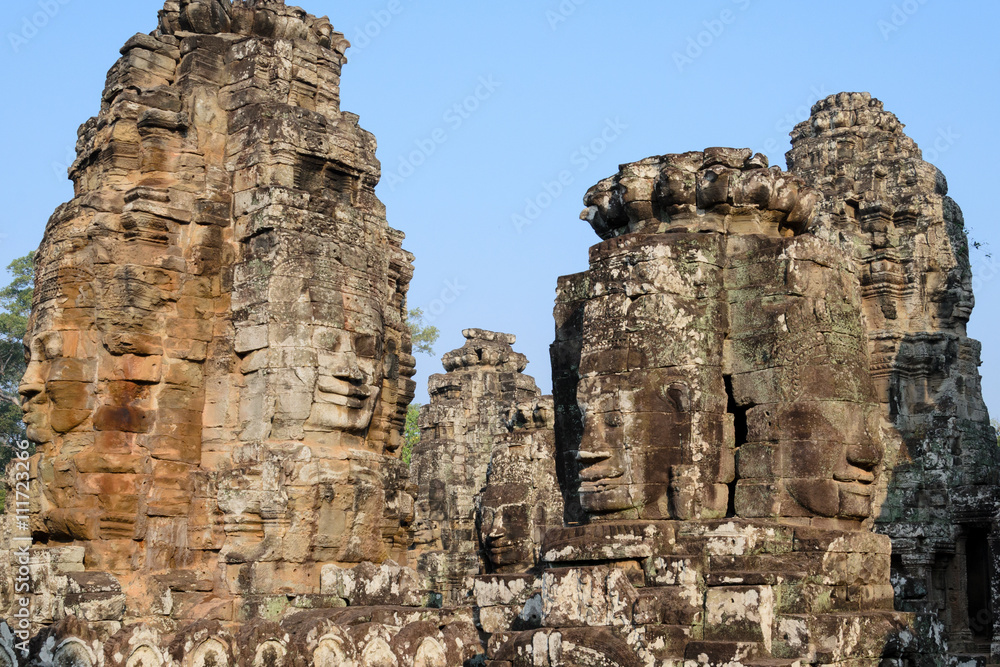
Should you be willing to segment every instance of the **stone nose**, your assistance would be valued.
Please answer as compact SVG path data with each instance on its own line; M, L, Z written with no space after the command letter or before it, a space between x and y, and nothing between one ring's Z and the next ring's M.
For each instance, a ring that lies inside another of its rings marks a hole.
M336 378L353 383L359 383L363 381L365 377L357 363L353 361L341 360L329 369L331 375Z
M497 518L492 523L489 528L488 535L491 538L497 539L505 536L506 532L501 519Z
M344 380L354 382L360 382L365 378L357 366L352 367L342 367L333 370L333 376Z
M846 459L851 465L866 471L873 471L882 459L882 452L871 442L848 446L846 452Z
M839 481L846 482L859 482L865 484L873 483L875 479L873 472L882 459L882 452L871 443L860 444L848 446L846 450L846 460L839 469L834 472L834 478Z
M36 358L29 361L20 382L21 386L27 386L44 385L45 378L42 372L42 362Z
M44 391L45 387L44 383L27 381L27 376L21 383L18 388L18 392L22 399L22 407L24 407L33 399Z

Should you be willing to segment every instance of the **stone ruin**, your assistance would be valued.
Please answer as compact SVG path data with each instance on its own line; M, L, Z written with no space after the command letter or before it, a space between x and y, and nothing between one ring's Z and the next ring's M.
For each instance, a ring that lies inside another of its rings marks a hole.
M339 79L348 42L327 22L276 0L170 0L155 32L130 39L108 77L99 115L82 125L72 175L76 196L50 219L38 256L23 397L29 436L39 446L30 466L30 596L13 588L18 558L1 560L0 665L44 667L334 667L808 665L987 665L1000 663L997 566L998 448L979 389L979 344L965 335L973 303L965 222L944 181L882 104L865 93L841 93L816 103L811 118L794 129L786 172L747 149L720 148L641 159L589 190L584 215L602 241L591 248L588 271L558 280L550 396L541 395L511 335L469 328L465 346L444 356L445 373L433 376L411 467L400 462L404 414L414 394L414 358L404 313L413 260L373 191L381 175L373 137L339 106ZM10 510L1 528L9 554L22 532ZM26 599L31 612L27 631L16 616Z
M461 348L443 356L446 373L429 377L430 404L421 412L421 440L413 449L411 473L417 492L414 542L410 554L417 568L428 575L431 585L449 605L469 601L475 576L489 567L504 571L535 563L545 528L563 526L562 497L555 476L554 416L551 397L543 397L532 378L522 374L528 359L511 348L516 339L512 335L473 329L463 332L468 342Z

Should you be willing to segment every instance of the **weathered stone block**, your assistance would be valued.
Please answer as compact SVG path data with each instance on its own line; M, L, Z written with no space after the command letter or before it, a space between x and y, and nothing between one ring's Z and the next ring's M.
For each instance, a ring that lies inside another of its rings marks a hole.
M689 587L677 586L642 589L638 591L633 610L633 622L637 625L658 625L693 626L702 622L703 607L702 598Z
M705 640L739 642L771 644L775 611L773 589L768 586L751 586L749 587L717 587L708 589L705 600Z
M586 567L581 568L555 569L546 571L542 578L543 624L552 627L569 627L602 625L621 626L630 622L637 593L621 570L604 567Z
M322 570L321 593L335 595L344 599L354 606L369 606L386 605L420 607L426 606L429 601L428 583L424 577L411 568L401 567L391 561L379 565L363 563L351 569L344 569L334 565L324 566Z

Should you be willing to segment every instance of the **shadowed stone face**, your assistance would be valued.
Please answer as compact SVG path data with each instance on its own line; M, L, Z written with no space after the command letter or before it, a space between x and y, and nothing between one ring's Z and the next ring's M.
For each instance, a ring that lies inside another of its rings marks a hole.
M505 453L493 457L480 502L480 535L487 557L497 572L517 571L531 567L535 560L533 521L534 506L537 499L531 484L532 474L530 458Z
M575 482L579 503L588 520L825 517L857 521L871 517L872 490L884 450L868 368L860 294L853 266L838 250L805 232L819 197L791 175L767 167L766 157L735 149L709 149L702 153L670 155L623 166L620 173L590 189L584 216L606 240L592 249L590 272L571 278L581 288L562 287L564 294L577 293L579 357L574 396L583 421L577 444L563 438L564 477Z
M641 511L644 518L668 518L670 514L668 492L672 467L684 462L683 443L691 441L692 418L690 406L690 389L681 380L660 386L651 382L631 388L618 386L609 391L608 382L594 382L585 377L581 382L580 398L589 405L601 406L602 397L618 401L618 409L606 412L595 410L586 421L578 457L580 462L580 500L584 509L595 514ZM629 379L615 379L612 383Z
M489 559L497 572L503 572L505 567L531 565L534 559L534 548L532 540L531 519L532 506L527 500L530 486L523 484L505 484L501 485L488 485L483 493L482 501L484 506L482 513L481 536Z
M726 418L721 368L726 306L720 299L721 290L710 282L721 279L719 240L712 235L669 234L644 236L639 234L610 239L591 250L590 297L583 309L583 336L577 402L584 410L583 430L578 452L580 506L594 516L653 519L678 518L694 511L695 496L709 516L724 516L726 506L725 484L732 480L731 418ZM696 459L710 479L694 479Z
M512 407L503 418L508 430L495 441L485 486L478 500L478 529L486 560L493 573L511 573L526 572L536 565L540 546L548 530L562 525L563 499L557 484L554 465L553 410L550 396L522 403Z

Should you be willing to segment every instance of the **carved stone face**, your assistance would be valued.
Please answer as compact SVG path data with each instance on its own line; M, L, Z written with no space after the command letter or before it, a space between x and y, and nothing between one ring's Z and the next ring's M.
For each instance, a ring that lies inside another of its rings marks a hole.
M81 380L89 376L88 369L92 364L65 354L64 333L60 331L45 331L30 337L26 346L28 365L18 390L23 398L24 420L27 426L27 437L39 443L51 442L57 433L67 433L86 421L94 411L94 386Z
M752 437L759 441L741 446L739 457L740 484L736 494L736 507L741 516L751 518L775 516L837 518L863 521L871 516L877 470L884 455L884 447L878 431L878 415L874 409L851 403L813 401L754 407L749 411L748 421Z
M616 388L616 382L581 380L579 394L582 398L597 389L607 399L617 402L617 411L587 413L579 454L581 506L592 515L622 518L661 519L685 517L691 512L701 515L719 503L714 498L715 484L719 479L722 452L731 450L731 436L723 426L725 420L716 414L706 414L691 402L692 386L700 396L708 395L706 374L699 370L660 369L626 375ZM679 477L691 478L692 441L715 444L697 457L698 469L709 482L683 502L677 494L694 490L682 488L693 478L682 482ZM608 404L596 398L590 405L598 408ZM717 388L723 389L720 376Z
M94 340L94 314L89 307L93 302L93 275L64 265L62 269L51 268L40 275L39 288L43 297L32 316L25 342L26 371L19 385L28 437L38 443L51 443L56 438L80 428L94 413L99 347ZM63 261L84 262L79 254L72 254Z
M739 480L735 500L736 513L749 518L778 517L822 517L858 521L871 517L874 484L886 447L880 428L875 390L869 371L867 337L861 323L861 292L843 257L838 257L833 248L812 237L801 237L766 250L748 244L730 258L736 276L752 265L766 278L765 288L780 299L743 298L752 291L735 281L730 290L732 320L750 323L732 345L734 399L745 407L746 435L739 452ZM795 265L795 272L781 270L785 261Z
M953 325L960 323L968 323L975 305L975 299L973 294L971 273L963 274L961 269L953 269L949 276L947 293L941 298L942 304L953 304L951 312L945 314L944 320Z
M586 416L580 448L580 502L585 510L594 514L618 514L625 518L666 518L670 516L668 489L672 467L684 462L683 444L691 440L691 422L689 390L685 383L670 380L661 373L625 375L623 379L602 380L586 378L580 382L579 396L589 398L595 390L603 395L604 401L595 395L589 405L596 409ZM604 412L598 411L603 406L619 408Z
M725 331L720 299L699 297L708 279L723 280L716 264L705 259L719 255L718 236L667 235L629 235L607 241L591 250L591 295L584 309L582 350L576 400L583 414L583 430L577 454L580 505L593 520L692 518L719 514L715 497L720 451L728 446L719 415L726 406L712 403L711 397L723 395L721 352ZM672 479L683 477L692 495L680 504L672 496ZM705 468L705 480L691 478L692 464ZM694 451L703 445L709 452Z
M480 502L479 524L480 538L487 557L496 572L509 573L527 570L535 564L535 518L538 499L537 492L532 483L532 460L507 450L494 454Z
M700 154L663 157L629 166L588 193L592 221L605 241L592 249L581 310L576 401L583 419L579 443L566 442L566 460L578 463L566 478L578 480L579 502L590 523L636 519L788 518L825 517L856 521L870 518L872 494L885 446L867 417L878 409L868 365L868 342L862 319L861 290L851 260L837 248L806 232L817 194L743 151L712 149Z
M440 527L436 521L428 520L418 520L413 525L413 545L426 545L435 544L440 542Z
M636 509L642 501L637 492L643 485L645 468L633 455L635 450L625 448L623 440L624 419L618 412L588 415L579 452L580 472L580 486L579 490L581 506L589 513L600 514Z
M525 484L486 485L482 499L481 534L482 540L487 556L497 572L516 571L530 567L534 564L534 548L532 538L532 504L528 501L532 496L530 486Z
M333 350L319 352L316 386L313 403L306 427L363 434L370 424L381 386L381 364L375 358L359 356L352 348L352 336L347 332L338 332Z
M62 341L60 332L51 332L51 334L34 336L27 341L25 351L27 362L27 368L19 387L19 392L22 397L27 436L36 442L43 443L51 442L53 438L50 416L51 407L45 391L45 385L53 361L62 355Z

